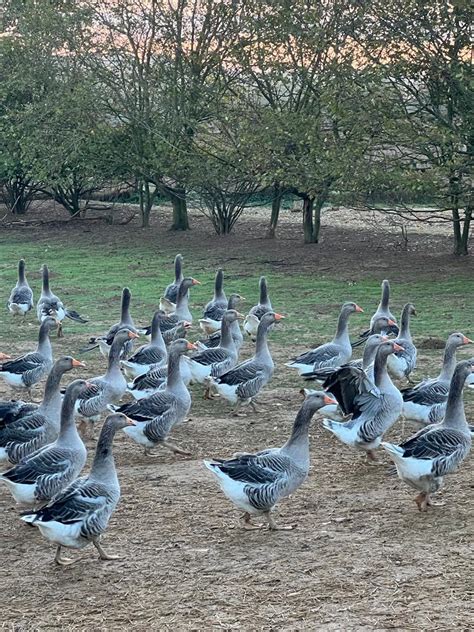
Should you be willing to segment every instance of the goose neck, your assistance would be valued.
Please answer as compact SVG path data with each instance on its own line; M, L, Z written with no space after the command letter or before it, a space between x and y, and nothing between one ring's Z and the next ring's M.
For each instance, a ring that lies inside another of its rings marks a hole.
M49 275L49 271L47 267L48 266L43 266L42 273L42 288L43 294L49 294L50 292Z
M172 350L169 355L168 360L167 387L172 388L183 383L180 370L180 364L181 352L176 350Z
M18 281L20 285L24 285L26 281L25 276L25 264L23 260L22 259L19 263L18 268Z
M114 427L105 424L100 434L90 474L92 478L100 480L104 482L117 479L117 477L113 452L113 441L116 431Z
M451 380L447 403L445 416L443 424L447 427L458 428L465 428L467 424L465 413L463 398L463 390L466 377L463 371L455 371Z
M389 307L390 291L390 286L388 281L384 280L382 284L382 289L381 300L379 306L382 310L387 311Z
M40 328L38 340L37 351L43 356L51 360L52 358L52 347L49 335L49 326L44 322Z
M399 338L411 341L412 339L410 328L410 307L406 305L402 312L401 316L401 320Z
M455 370L456 364L456 353L457 345L452 344L448 341L445 348L444 352L442 368L441 372L439 376L439 380L448 382L451 381L453 375Z
M268 294L268 289L266 279L262 277L260 281L259 288L259 302L261 305L265 305L270 302L269 301Z
M289 456L301 467L309 467L309 429L312 413L309 408L303 405L297 414L295 419L290 437L283 447L281 451Z

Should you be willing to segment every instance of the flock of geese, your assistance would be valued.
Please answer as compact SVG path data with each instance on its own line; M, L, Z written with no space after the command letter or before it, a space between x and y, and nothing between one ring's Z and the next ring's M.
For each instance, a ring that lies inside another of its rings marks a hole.
M98 349L108 361L105 374L88 379L75 379L64 389L60 388L64 374L86 366L72 357L53 358L51 335L55 331L62 335L61 322L66 318L86 322L79 314L67 308L51 290L47 265L42 267L42 292L36 306L40 326L36 350L14 359L0 352L0 376L17 392L26 392L30 401L15 399L0 402L0 461L10 464L0 477L16 501L23 507L22 520L34 526L57 547L55 561L62 565L73 562L62 555L62 547L80 549L92 542L102 560L117 559L103 549L100 539L119 500L120 490L112 449L114 434L121 429L150 456L156 456L152 449L161 446L177 454L190 454L170 439L173 428L185 420L191 408L190 382L204 385L204 398L222 397L234 405L234 415L242 414L241 407L247 405L256 410L256 397L272 378L274 367L267 336L284 317L273 310L264 276L259 281L260 300L245 316L237 310L243 298L236 293L227 298L223 285L223 270L216 271L214 296L207 304L199 324L205 336L194 344L185 339L193 320L188 303L190 290L200 282L183 274L181 254L175 260L175 280L166 289L149 327L137 328L130 312L131 293L127 287L122 292L120 320L103 335L91 338L82 352ZM308 475L310 462L309 425L317 410L324 416L323 426L341 442L365 454L369 464L378 464L377 449L382 446L393 461L400 479L418 492L415 500L420 511L426 511L446 475L455 471L470 452L472 427L467 424L463 402L463 387L474 385L474 360L456 362L456 349L473 342L461 333L452 333L447 339L439 376L400 388L395 384L407 380L416 366L417 352L410 331L410 319L417 312L411 303L404 305L399 326L389 307L390 285L383 280L381 300L368 329L351 345L348 320L364 311L353 301L342 305L334 339L288 361L287 366L298 371L303 380L322 384L321 390L303 389L305 397L295 419L290 436L283 446L254 453L235 453L230 460L204 460L225 494L244 514L244 527L252 529L264 526L251 521L254 516L264 516L270 530L292 528L276 524L271 512L280 499L294 493ZM18 280L8 300L8 311L22 318L34 307L33 293L25 277L25 261L19 261ZM384 435L401 416L422 426L418 432L399 445L384 441ZM90 474L81 476L88 455L82 438L91 433L104 412L108 415L103 422ZM256 343L253 357L238 361L244 339L240 321L246 334ZM46 377L44 395L40 404L31 401L31 389ZM362 359L352 360L353 348L365 344ZM149 342L134 350L134 341L141 335L149 336Z

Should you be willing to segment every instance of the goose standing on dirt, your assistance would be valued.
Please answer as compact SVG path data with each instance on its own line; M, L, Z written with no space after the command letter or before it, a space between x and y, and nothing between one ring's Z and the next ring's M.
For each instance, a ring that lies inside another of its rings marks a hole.
M50 290L49 273L47 265L43 263L42 270L42 292L37 304L37 316L39 323L49 316L53 316L61 323L66 317L72 320L83 324L89 322L84 319L75 311L67 309L59 298ZM62 335L61 324L58 329L58 336Z
M168 370L166 385L164 389L148 397L135 402L125 404L115 410L125 414L136 422L136 426L123 430L137 443L144 446L146 455L155 456L149 452L154 446L161 445L178 454L188 455L190 454L167 440L172 429L186 418L191 406L191 396L181 377L180 368L180 358L188 350L197 350L194 344L182 339L173 342L169 349Z
M222 318L221 339L221 345L215 348L206 349L195 354L187 358L190 368L193 381L203 383L209 376L218 377L233 368L237 364L238 353L231 332L231 324L245 317L235 310L226 310ZM205 397L210 395L206 392Z
M58 438L52 443L45 446L0 476L0 480L5 482L17 503L26 504L35 504L44 503L48 501L79 475L86 462L86 449L77 431L74 419L74 408L77 398L84 389L91 386L88 382L81 380L76 380L67 387L62 404L60 430Z
M353 347L361 345L371 335L375 333L392 334L398 337L399 329L396 323L396 319L391 312L389 307L390 295L390 285L388 280L382 280L382 291L381 300L375 313L372 315L369 329L361 334L357 342L353 343ZM381 331L377 331L374 327L377 319L381 317L387 318L392 322L389 329Z
M120 489L112 449L113 438L118 430L134 425L133 421L121 414L111 414L105 421L100 434L92 467L88 476L78 478L57 494L51 503L34 513L27 514L22 517L24 521L38 527L42 535L57 545L55 562L60 565L68 565L74 562L61 556L61 547L81 549L92 542L99 554L101 560L119 560L119 556L111 555L105 552L100 541L101 535L106 531L110 518L120 500Z
M437 378L425 380L412 387L401 390L403 398L403 416L407 419L426 425L439 422L443 419L451 381L456 365L456 350L460 347L474 342L458 331L450 335L446 343L441 371Z
M44 377L48 374L53 364L52 345L51 347L50 334L52 329L58 327L58 321L52 317L46 317L41 324L39 330L38 342L36 351L25 354L15 359L5 362L0 365L0 377L4 379L13 389L26 389L31 397L31 388Z
M88 352L98 347L103 357L108 357L114 339L117 332L126 329L131 331L137 333L133 319L130 313L131 292L129 288L125 287L122 291L121 302L121 316L120 321L111 326L108 331L104 336L94 337L89 340L89 346L80 350L83 352ZM128 340L125 344L122 350L121 355L126 358L130 355L133 349L133 340Z
M150 343L142 346L127 360L121 360L121 364L125 370L126 374L133 378L139 375L143 375L153 368L158 368L165 365L167 361L167 351L160 327L160 323L166 316L162 310L157 310L154 314L151 326L151 339Z
M389 356L387 365L390 375L396 379L401 380L405 378L410 381L410 375L416 367L417 350L413 342L410 330L410 320L411 316L416 316L416 311L413 304L407 303L403 308L401 316L401 321L400 332L395 342L402 347L405 351L397 352Z
M254 400L260 391L270 380L274 371L274 363L268 345L268 331L270 327L284 317L276 312L266 312L260 320L257 332L255 356L239 364L219 377L209 377L209 387L230 402L236 404L234 415L243 404L248 404L257 412Z
M334 434L342 443L366 452L369 462L378 462L374 450L380 445L383 435L397 420L402 410L403 400L399 391L392 382L387 372L387 357L402 348L393 341L388 341L379 345L374 362L374 378L373 383L362 370L351 367L341 368L332 379L326 381L324 386L337 400L345 414L352 414L352 419L344 424L327 419L323 419L323 426Z
M220 346L221 342L221 332L220 329L208 337L209 338L199 340L194 343L198 346L199 350L203 350L207 348L214 348ZM230 328L232 337L238 353L243 343L243 336L238 319L234 322L232 322ZM241 295L234 293L229 296L227 306L227 310L237 310L241 302L245 300Z
M203 318L199 319L199 324L204 333L210 335L220 330L223 315L227 308L228 304L228 300L223 289L224 271L220 268L216 271L213 299L207 303L204 309Z
M253 454L244 454L229 460L204 461L205 465L216 477L223 492L244 514L244 526L248 529L257 529L263 526L251 524L251 515L262 515L267 519L269 530L292 529L294 526L277 526L271 514L274 507L281 499L294 493L308 477L310 463L309 440L309 424L315 412L324 406L333 404L334 400L325 393L315 391L306 397L296 417L290 438L281 448L272 448Z
M76 405L76 412L82 418L81 429L85 435L85 428L84 423L87 421L92 424L100 419L100 415L106 410L108 405L118 403L127 390L127 383L123 375L120 370L120 355L124 345L130 340L138 338L138 334L128 329L122 329L116 334L109 353L107 372L103 375L90 379L91 388L83 392L78 399Z
M302 354L285 365L291 368L296 368L300 374L312 372L322 368L331 367L337 367L347 363L350 359L352 354L352 348L349 335L348 323L351 315L355 313L363 313L363 309L355 303L349 302L342 306L339 317L336 334L332 341Z
M177 254L174 261L175 278L173 283L169 284L166 288L164 294L164 298L173 303L176 304L177 300L179 287L184 278L182 270L183 258L181 254Z
M256 336L259 323L262 317L265 313L273 311L272 305L269 296L266 278L262 276L259 281L259 300L258 304L251 308L244 321L243 327L245 332L254 340Z
M51 370L46 382L43 401L34 412L0 429L0 461L6 460L13 464L19 463L23 459L41 447L52 442L57 438L60 428L60 418L61 402L60 381L65 372L69 371L76 367L85 367L85 365L71 357L63 357L56 361Z
M12 290L7 304L10 312L15 315L21 315L23 318L33 307L33 292L27 281L25 274L25 263L24 259L21 259L18 264L18 280L15 286Z
M435 493L442 485L444 476L457 470L469 453L471 446L471 432L466 420L462 394L465 383L474 371L473 360L458 363L451 381L444 420L439 424L431 425L422 429L412 437L399 446L383 441L382 446L388 453L395 464L400 479L420 492L415 500L420 511L426 511L428 506L432 505L431 494Z

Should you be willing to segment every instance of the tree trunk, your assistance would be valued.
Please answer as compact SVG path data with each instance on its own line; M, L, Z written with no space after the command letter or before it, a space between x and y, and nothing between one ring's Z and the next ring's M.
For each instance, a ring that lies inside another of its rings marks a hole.
M171 229L176 231L180 230L182 231L189 230L189 222L187 210L186 191L183 187L178 189L168 189L167 191L172 203L173 209L173 221Z
M140 181L139 186L139 197L141 220L141 228L149 228L150 224L150 216L155 194L150 191L150 183L147 181Z
M271 217L270 222L267 233L267 238L275 238L276 230L278 222L282 199L283 195L283 191L278 182L275 182L274 184L272 204Z
M456 256L464 256L468 255L468 246L469 242L470 226L472 218L472 207L468 206L465 212L465 216L464 220L461 220L459 210L456 206L452 211L453 221L454 245L454 249L453 251Z
M314 230L313 214L314 198L315 197L305 196L303 198L303 223L304 239L304 243L317 243L316 236Z

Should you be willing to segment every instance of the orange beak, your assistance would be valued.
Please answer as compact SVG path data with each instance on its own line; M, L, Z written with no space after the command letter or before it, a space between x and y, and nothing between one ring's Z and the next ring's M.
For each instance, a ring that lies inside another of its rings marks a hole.
M190 328L192 325L192 323L185 321L184 320L183 326L186 328Z
M0 354L0 361L7 360L11 358L11 356L7 354L1 353Z
M364 313L364 311L361 307L356 304L355 311L357 313Z
M396 343L393 343L393 345L394 351L399 352L405 351L405 349L401 346Z
M187 349L190 350L196 350L199 348L196 345L190 342L187 342Z
M389 340L389 337L385 335L382 335L381 342L385 342Z
M139 338L139 336L138 334L131 331L129 331L128 336L129 339L132 339Z
M246 317L242 314L238 312L237 313L237 319L240 320L244 320L245 318Z
M473 342L473 341L465 336L463 338L463 344L469 344Z
M75 367L81 367L85 368L87 366L84 363L75 359L73 359L72 362L72 366Z
M276 321L278 321L285 318L284 316L278 313L274 313L274 317Z
M396 322L394 320L390 319L388 319L388 324L391 326L396 326Z
M325 405L331 405L335 404L337 405L338 403L334 398L330 397L327 395L325 395L323 400Z
M94 386L94 384L88 381L86 381L85 384L85 388L95 387Z
M126 422L128 426L136 426L136 422L132 419L128 417L126 417Z
M193 278L192 281L192 285L200 285L201 283L197 280Z

